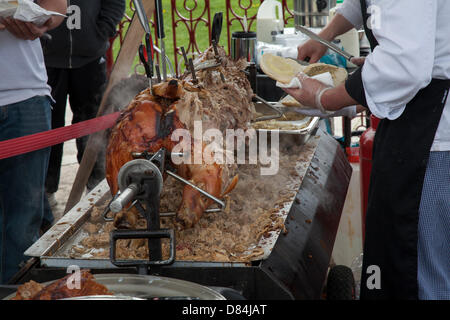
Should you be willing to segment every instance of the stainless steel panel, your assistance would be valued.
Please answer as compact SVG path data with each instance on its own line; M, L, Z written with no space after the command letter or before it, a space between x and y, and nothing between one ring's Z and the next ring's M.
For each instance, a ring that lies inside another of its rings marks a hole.
M233 32L231 39L231 56L233 60L237 60L243 58L245 58L248 62L252 62L256 63L257 59L257 44L256 33L252 32Z
M308 26L306 27L319 28L323 27L328 23L329 10L336 5L336 0L294 0L294 7L295 25Z

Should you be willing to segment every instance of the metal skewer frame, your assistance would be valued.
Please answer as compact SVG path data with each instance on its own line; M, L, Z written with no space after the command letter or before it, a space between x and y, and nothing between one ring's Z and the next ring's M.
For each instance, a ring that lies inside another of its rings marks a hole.
M181 49L182 55L184 59L186 69L187 68L188 68L189 63L186 52L184 47L182 45Z
M196 72L193 62L192 58L188 58L190 59L188 60L190 72L192 76L192 81L194 85L198 85L199 82L196 76Z
M215 55L215 57L217 64L221 65L221 58L219 54L216 40L213 39L212 42L213 48ZM226 81L223 73L219 71L222 82L225 83Z
M161 73L160 69L159 64L155 64L155 69L157 78L157 82L160 83L161 83L162 79L161 77Z
M167 74L166 55L165 42L164 37L165 39L164 23L163 16L162 1L160 0L156 0L155 2L155 6L157 22L157 35L159 40L160 38L161 47L161 51L160 60L161 58L162 71L163 81L167 81Z
M184 153L178 153L166 154L164 149L162 149L156 153L142 152L144 153L132 153L133 158L142 158L140 159L131 161L122 167L119 173L118 182L121 190L111 201L103 213L103 218L107 221L113 221L107 215L109 211L117 213L123 210L128 203L133 202L130 208L137 205L136 197L140 192L140 186L136 183L127 184L126 182L129 181L129 177L137 173L144 173L151 174L151 176L157 176L157 183L159 183L158 190L161 191L163 182L161 172L158 168L158 166L152 165L153 161L159 164L159 168L163 168L163 172L181 182L191 187L199 192L204 196L218 204L220 208L215 208L206 210L207 213L211 213L220 212L225 209L226 205L223 201L217 198L185 179L181 177L172 171L168 170L164 164L166 156L184 156ZM170 217L176 215L176 213L170 212L168 213L160 213L160 216L165 217ZM142 157L146 159L145 161Z
M187 185L188 185L196 190L206 197L215 202L222 208L219 211L225 209L226 205L224 202L198 187L183 178L172 172L168 170L164 171L170 176ZM218 211L213 211L213 212L217 212Z

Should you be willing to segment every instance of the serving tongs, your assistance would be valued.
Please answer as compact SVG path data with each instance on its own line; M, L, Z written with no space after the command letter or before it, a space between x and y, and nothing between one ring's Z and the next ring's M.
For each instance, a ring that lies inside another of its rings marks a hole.
M153 50L151 36L150 34L146 34L145 38L146 44L146 45L141 44L139 47L139 54L140 60L143 65L145 69L146 77L147 75L150 90L153 95L153 81L152 81L154 73L153 68L154 68L153 59L154 52ZM157 69L158 77L158 81L160 81L159 68L155 68Z
M139 54L140 60L144 67L149 83L149 87L152 94L153 94L153 85L152 80L154 73L154 46L151 34L150 24L149 23L148 18L145 12L142 0L133 0L138 17L143 28L145 32L145 47L142 43L139 48ZM156 68L158 76L158 80L159 82L161 78L158 65L156 65Z
M300 107L286 106L284 105L280 102L268 102L261 98L257 96L254 96L255 100L262 102L263 104L272 110L276 112L276 114L274 115L268 115L259 117L251 121L252 123L265 121L274 120L280 119L284 117L286 113L296 113L300 115L305 115L305 107Z
M354 57L353 55L343 50L333 43L322 38L307 28L297 24L296 28L302 32L304 34L313 40L314 40L322 44L333 51L342 56L346 59L351 62L351 61Z
M155 2L156 20L156 26L157 36L160 42L161 51L160 53L160 57L162 68L162 73L163 81L167 81L167 65L165 43L165 32L164 27L163 14L162 1L160 0L156 0Z
M273 111L275 111L276 115L270 115L262 116L252 120L251 122L253 123L257 122L273 120L282 118L284 116L284 112L277 107L272 103L269 102L257 95L254 95L253 100L256 102L260 102L267 107Z

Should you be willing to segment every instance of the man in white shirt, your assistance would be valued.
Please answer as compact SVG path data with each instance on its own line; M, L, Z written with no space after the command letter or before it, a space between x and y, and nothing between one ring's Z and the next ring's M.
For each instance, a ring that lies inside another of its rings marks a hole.
M450 212L450 101L447 100L450 86L450 0L398 0L394 1L346 0L336 16L319 34L329 41L355 27L364 26L373 51L366 59L358 59L362 67L352 74L344 85L334 88L328 88L319 82L300 74L302 89L286 91L302 103L323 110L336 110L355 104L363 105L381 120L374 144L374 158L369 195L361 288L361 299L450 299ZM316 42L310 41L299 48L298 58L302 60L308 57L315 63L325 52L327 48Z
M8 140L48 130L51 128L51 122L50 89L47 85L47 78L41 46L38 38L47 31L59 25L63 19L59 17L51 17L42 27L9 18L0 20L0 141ZM27 259L23 254L26 249L38 239L39 231L44 213L44 187L50 149L49 148L7 159L0 160L0 283L7 283L14 274L20 269L19 264ZM41 0L36 2L45 9L62 13L66 11L67 4L65 0Z

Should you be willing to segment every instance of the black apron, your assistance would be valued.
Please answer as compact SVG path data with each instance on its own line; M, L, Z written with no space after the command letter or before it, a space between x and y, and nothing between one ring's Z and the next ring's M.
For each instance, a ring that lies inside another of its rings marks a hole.
M361 299L418 299L417 254L419 209L426 170L431 149L447 98L450 86L450 80L441 80L433 79L427 87L421 90L407 106L400 118L392 121L383 118L378 126L374 142L373 161L366 219L366 228L361 286ZM378 45L372 31L367 28L366 0L361 0L366 33L373 49ZM377 271L380 271L381 289L376 288Z

